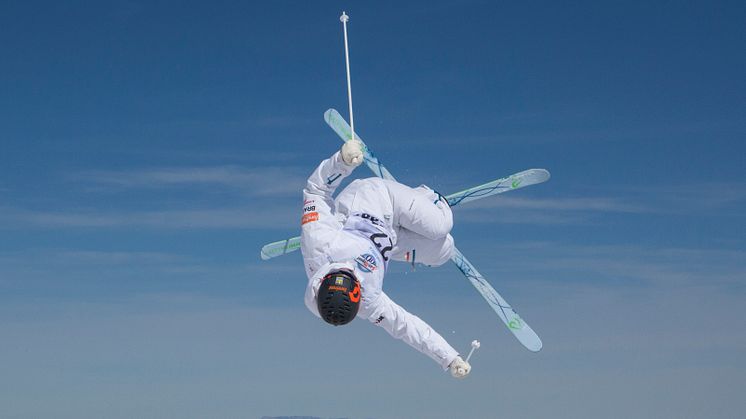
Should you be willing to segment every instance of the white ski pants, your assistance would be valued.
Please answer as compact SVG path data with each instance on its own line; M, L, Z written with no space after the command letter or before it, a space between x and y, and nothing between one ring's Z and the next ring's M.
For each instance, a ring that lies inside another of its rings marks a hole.
M368 212L387 219L394 231L396 236L394 247L389 256L393 260L436 266L441 265L450 259L454 248L454 241L450 233L453 223L453 218L451 210L447 203L440 199L437 193L425 186L414 188L393 181L376 178L355 180L339 194L336 200L338 209L343 213Z
M394 260L438 266L448 261L453 253L454 243L453 237L449 234L453 226L453 218L451 210L448 204L439 198L438 194L425 186L414 188L395 182L387 182L387 186L391 195L395 213L398 214L398 233L397 241L390 256Z

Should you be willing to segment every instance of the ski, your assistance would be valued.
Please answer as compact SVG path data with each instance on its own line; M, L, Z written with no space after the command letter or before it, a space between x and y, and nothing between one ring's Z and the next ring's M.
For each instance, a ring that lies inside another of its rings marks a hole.
M531 351L536 352L542 348L541 340L528 324L519 317L517 313L462 254L456 247L451 260L483 297L521 344ZM448 196L450 204L450 197L454 196L454 202L460 203L490 195L545 181L549 179L549 172L542 169L533 169L522 173L532 172L533 175L518 176L511 180L511 178L501 179ZM349 140L351 130L348 124L336 110L330 109L324 113L326 121L344 142ZM375 158L366 144L365 149L365 161L368 166L377 176L387 179L393 179L393 175ZM497 185L503 185L508 180L511 185L503 188ZM362 141L356 134L356 138Z
M300 247L300 236L271 243L270 243L262 247L260 256L262 260L265 260L286 254L299 249Z
M334 109L328 109L324 114L325 121L344 142L351 140L351 128L341 115ZM365 163L376 176L384 179L395 180L393 176L373 154L362 139L355 133L355 138L363 143L365 147L364 152Z
M543 169L531 169L517 173L505 178L501 178L487 183L445 196L451 207L470 202L497 194L502 193L543 182L549 179L549 172ZM261 250L261 258L265 260L296 251L300 248L300 236L267 244ZM378 159L373 156L367 149L365 160L369 167L382 178L395 180Z
M463 255L458 249L455 249L455 255L450 259L479 292L502 321L520 342L528 349L533 352L538 352L543 346L542 342L536 333L532 330L530 326L521 319L518 314Z
M544 169L529 169L504 178L498 179L475 187L451 194L445 197L451 207L456 205L468 202L505 192L545 182L550 178L550 173Z

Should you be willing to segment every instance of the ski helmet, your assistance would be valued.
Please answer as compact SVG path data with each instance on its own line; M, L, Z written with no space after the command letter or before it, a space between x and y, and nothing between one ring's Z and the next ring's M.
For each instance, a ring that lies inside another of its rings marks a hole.
M348 324L355 317L359 309L360 297L360 283L351 271L344 269L330 271L322 280L318 291L317 300L317 305L319 314L326 322L336 326Z

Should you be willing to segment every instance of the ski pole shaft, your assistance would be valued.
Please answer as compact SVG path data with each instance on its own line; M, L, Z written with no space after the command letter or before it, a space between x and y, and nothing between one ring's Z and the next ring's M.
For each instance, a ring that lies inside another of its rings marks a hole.
M465 361L468 363L469 360L472 355L476 349L477 349L481 346L479 341L475 340L471 342L471 349Z
M343 24L344 37L346 69L347 83L348 97L349 113L351 133L351 140L355 139L354 123L352 103L351 82L350 70L349 55L348 39L347 32L347 23L349 20L349 16L343 11L342 15L340 16L340 20Z

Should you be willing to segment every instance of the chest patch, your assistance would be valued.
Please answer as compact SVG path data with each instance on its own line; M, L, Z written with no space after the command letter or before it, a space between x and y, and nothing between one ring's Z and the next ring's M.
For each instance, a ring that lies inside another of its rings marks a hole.
M375 257L371 254L366 253L358 256L355 260L360 270L370 273L378 269L377 264Z

